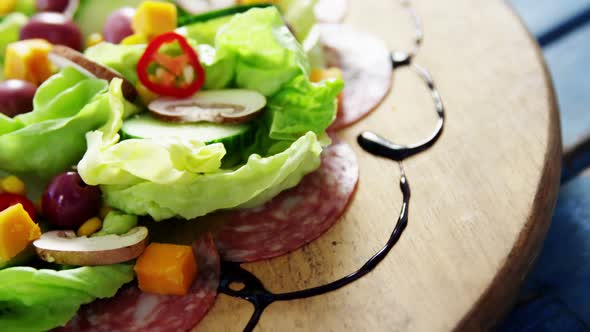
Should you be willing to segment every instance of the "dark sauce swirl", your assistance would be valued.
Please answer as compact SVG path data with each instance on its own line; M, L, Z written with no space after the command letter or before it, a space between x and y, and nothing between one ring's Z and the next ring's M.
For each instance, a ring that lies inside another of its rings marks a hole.
M394 143L384 137L369 131L361 133L357 138L358 144L367 152L376 156L386 158L399 163L401 174L399 182L400 189L403 195L403 202L401 210L387 243L364 264L357 270L344 277L323 285L296 291L283 293L274 293L267 290L261 280L237 263L222 262L221 271L220 293L248 301L254 305L254 312L243 331L252 331L260 319L262 314L267 307L274 302L302 299L321 295L344 287L373 271L386 257L401 237L408 224L409 218L409 207L411 192L409 183L402 165L402 161L427 150L435 144L442 135L445 122L445 115L444 106L440 95L429 72L422 66L412 63L413 58L421 43L423 34L419 18L406 1L402 1L402 5L407 9L414 21L416 29L415 48L411 53L394 52L390 55L395 69L404 66L411 66L424 82L430 90L438 120L436 128L430 136L421 142L410 145L402 145ZM232 288L232 285L241 285L240 289Z

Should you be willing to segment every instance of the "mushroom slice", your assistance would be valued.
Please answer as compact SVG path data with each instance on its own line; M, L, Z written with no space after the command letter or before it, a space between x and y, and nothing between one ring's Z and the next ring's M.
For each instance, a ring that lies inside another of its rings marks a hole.
M123 94L127 100L134 101L137 95L137 92L134 86L126 79L121 75L115 71L91 60L79 52L66 46L58 45L54 45L48 57L57 67L62 68L72 66L81 72L86 76L110 81L115 78L119 78L123 80L122 89Z
M190 98L184 99L160 98L150 103L148 107L151 112L157 117L163 120L171 122L184 122L240 123L246 122L257 116L266 104L266 98L261 94L255 91L239 89L229 89L227 90L212 90L199 92Z
M78 266L88 266L107 265L120 263L128 261L138 257L143 251L147 244L148 231L146 227L135 227L128 232L122 235L110 235L94 237L77 237L74 231L52 231L42 234L41 238L33 242L36 251L38 256L45 261L54 263Z

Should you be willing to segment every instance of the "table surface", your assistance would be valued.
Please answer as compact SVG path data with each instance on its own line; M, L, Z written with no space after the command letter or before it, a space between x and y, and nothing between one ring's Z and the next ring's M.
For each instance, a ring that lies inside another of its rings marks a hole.
M432 149L403 163L412 188L409 225L400 242L376 270L355 283L336 292L310 299L272 304L263 315L256 331L436 331L489 329L509 307L544 238L555 202L559 176L561 147L559 121L553 93L538 48L509 7L502 1L451 0L447 1L415 0L413 4L425 23L425 41L416 61L430 69L445 102L448 122L442 138ZM390 161L372 157L362 151L355 142L356 135L363 130L373 130L399 143L411 143L429 134L436 122L428 92L407 68L395 71L392 93L375 113L358 124L342 132L341 136L352 145L359 159L361 176L358 191L350 208L337 225L313 243L289 255L244 266L262 279L269 290L278 292L300 289L325 283L354 271L386 242L399 212L402 198L398 188L399 167ZM393 50L409 48L413 31L410 21L397 2L384 0L351 0L347 23L382 37ZM195 331L241 331L254 309L248 302L220 295L214 307Z

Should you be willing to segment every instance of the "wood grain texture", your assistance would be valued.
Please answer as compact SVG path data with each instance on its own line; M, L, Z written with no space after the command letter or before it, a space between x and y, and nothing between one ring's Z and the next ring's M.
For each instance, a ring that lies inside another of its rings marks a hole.
M416 61L431 69L447 107L448 123L442 138L432 149L404 163L412 190L409 227L397 246L377 269L359 281L341 290L317 298L272 304L264 313L256 331L476 331L489 329L510 305L525 274L530 267L548 227L558 188L561 149L559 123L554 96L537 47L508 6L502 1L451 0L447 1L414 0L414 4L425 24L425 42ZM264 281L268 289L279 292L319 285L354 271L385 243L399 213L401 194L398 187L399 169L395 163L367 155L355 143L356 134L368 128L400 143L410 143L429 134L436 121L428 91L407 68L395 72L392 93L376 112L358 124L340 133L358 154L361 173L358 191L350 208L337 225L315 242L289 255L245 266ZM408 49L412 34L410 22L396 2L383 0L352 0L347 23L382 37L392 49ZM249 303L220 294L215 306L194 331L241 331L253 310Z

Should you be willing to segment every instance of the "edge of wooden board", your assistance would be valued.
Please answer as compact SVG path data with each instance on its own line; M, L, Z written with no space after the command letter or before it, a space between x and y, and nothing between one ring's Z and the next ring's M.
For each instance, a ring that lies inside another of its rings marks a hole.
M505 0L504 5L508 6L512 14L527 34L535 48L537 59L542 65L544 78L550 105L550 121L547 129L549 132L544 166L534 200L532 210L523 229L505 261L498 273L479 299L455 328L454 331L486 331L493 330L515 303L520 289L528 273L532 268L541 249L550 225L558 194L560 182L562 148L559 110L551 77L541 50L535 38L526 27L521 17L515 12L513 7Z

